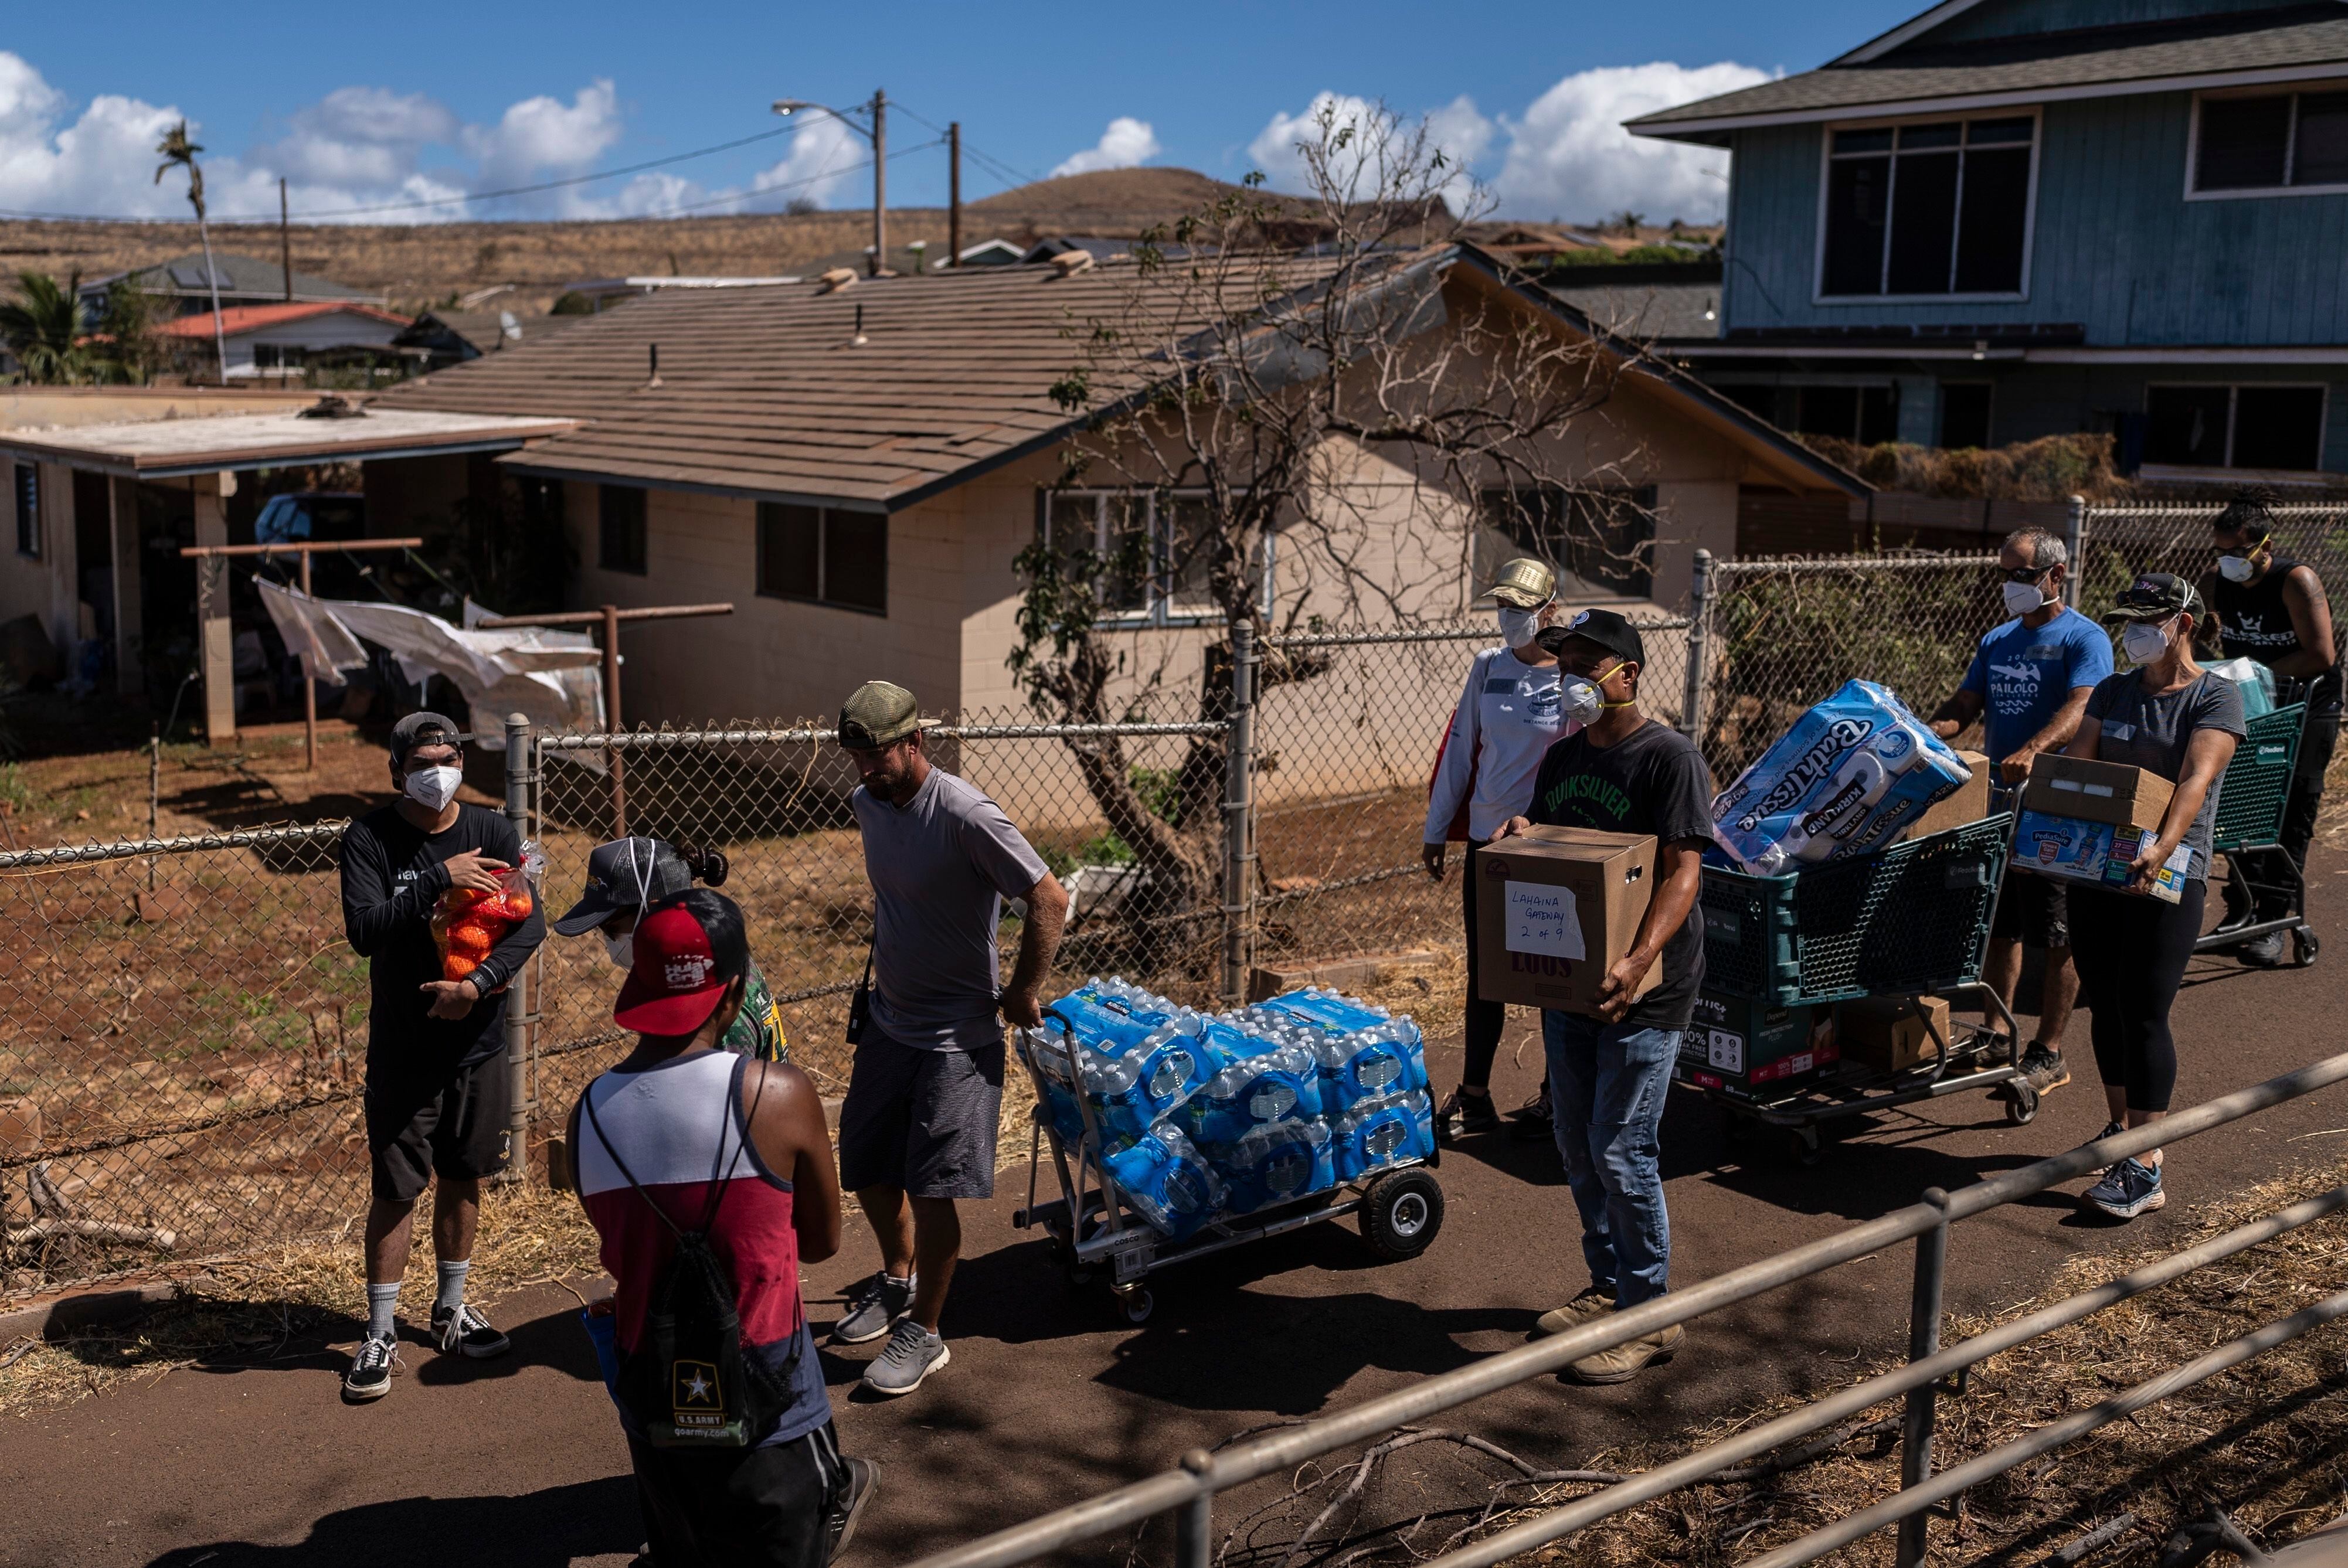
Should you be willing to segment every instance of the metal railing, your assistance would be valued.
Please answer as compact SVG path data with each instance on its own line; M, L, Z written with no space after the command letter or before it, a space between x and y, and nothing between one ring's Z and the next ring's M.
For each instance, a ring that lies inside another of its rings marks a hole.
M914 1568L1009 1568L1163 1514L1173 1519L1176 1568L1205 1568L1214 1560L1213 1510L1218 1494L1563 1368L1573 1361L1720 1310L1909 1241L1916 1242L1908 1363L1667 1463L1516 1523L1432 1560L1432 1568L1489 1568L1903 1395L1902 1485L1899 1493L1766 1553L1745 1568L1794 1568L1881 1529L1898 1525L1900 1568L1924 1561L1929 1509L1972 1486L2348 1314L2346 1291L2208 1351L2202 1357L1941 1473L1932 1471L1932 1441L1943 1381L1975 1363L2347 1207L2345 1184L1950 1347L1939 1344L1950 1227L2153 1148L2169 1146L2348 1079L2346 1053L1953 1193L1931 1188L1917 1204L1529 1345L1292 1428L1248 1439L1215 1453L1193 1450L1173 1469L915 1563Z

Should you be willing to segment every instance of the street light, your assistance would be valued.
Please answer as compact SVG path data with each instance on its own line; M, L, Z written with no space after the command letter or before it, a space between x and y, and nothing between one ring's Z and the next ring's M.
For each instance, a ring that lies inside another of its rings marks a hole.
M873 150L873 243L870 272L877 277L886 263L885 181L886 169L885 90L877 89L871 99L845 113L819 102L792 98L777 99L772 106L773 112L785 118L804 109L823 112L867 138ZM870 128L859 123L852 116L870 114Z

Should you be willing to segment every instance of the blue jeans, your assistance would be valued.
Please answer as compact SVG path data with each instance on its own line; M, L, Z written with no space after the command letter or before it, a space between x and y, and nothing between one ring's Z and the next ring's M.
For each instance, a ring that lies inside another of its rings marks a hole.
M1629 1308L1666 1291L1670 1252L1669 1225L1659 1166L1659 1128L1682 1031L1604 1023L1595 1019L1544 1009L1543 1035L1557 1143L1582 1225L1582 1246L1594 1286L1614 1294L1621 1307Z

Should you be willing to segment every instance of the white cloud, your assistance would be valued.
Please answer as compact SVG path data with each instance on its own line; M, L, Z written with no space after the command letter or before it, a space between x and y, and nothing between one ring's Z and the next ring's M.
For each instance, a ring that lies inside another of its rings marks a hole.
M1160 147L1150 123L1130 117L1117 117L1110 122L1096 146L1070 156L1050 170L1049 178L1136 167L1160 153Z
M1275 113L1249 146L1249 156L1274 189L1303 192L1312 187L1306 149L1319 147L1326 128L1334 146L1329 163L1334 184L1365 199L1375 193L1388 156L1425 127L1429 150L1441 152L1446 167L1457 171L1440 182L1441 192L1456 211L1465 211L1476 198L1469 167L1488 151L1495 128L1467 95L1413 120L1360 97L1323 90L1299 114Z
M870 164L870 147L860 132L827 113L811 114L789 139L788 156L754 177L746 197L773 190L779 200L760 200L755 210L761 211L780 210L784 203L800 199L821 206L835 189L855 173L869 180L869 171L858 166Z
M1658 220L1675 216L1697 222L1716 220L1725 209L1727 152L1633 137L1621 128L1624 119L1704 97L1741 89L1770 79L1768 73L1728 61L1694 67L1658 62L1641 66L1595 68L1568 76L1540 97L1519 118L1502 118L1509 143L1493 184L1503 210L1520 217L1590 220L1629 208Z
M467 127L463 140L479 159L478 185L487 189L499 189L584 172L624 134L614 84L601 78L578 92L569 105L545 94L510 105L494 127ZM553 203L567 216L593 216L593 199L565 192Z

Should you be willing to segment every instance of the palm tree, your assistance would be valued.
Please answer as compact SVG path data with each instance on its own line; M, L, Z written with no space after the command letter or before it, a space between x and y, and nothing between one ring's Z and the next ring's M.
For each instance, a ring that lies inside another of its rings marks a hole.
M174 167L184 167L190 179L189 199L197 214L211 299L216 353L222 385L227 384L223 327L219 302L218 282L209 240L208 221L201 171L195 155L205 149L189 140L187 124L184 118L166 133L155 150L166 159L156 170L155 183Z
M19 299L0 304L0 341L19 363L27 382L51 384L71 383L84 368L87 355L78 340L85 327L85 311L78 294L78 272L63 288L50 276L34 272L20 272L15 278Z

